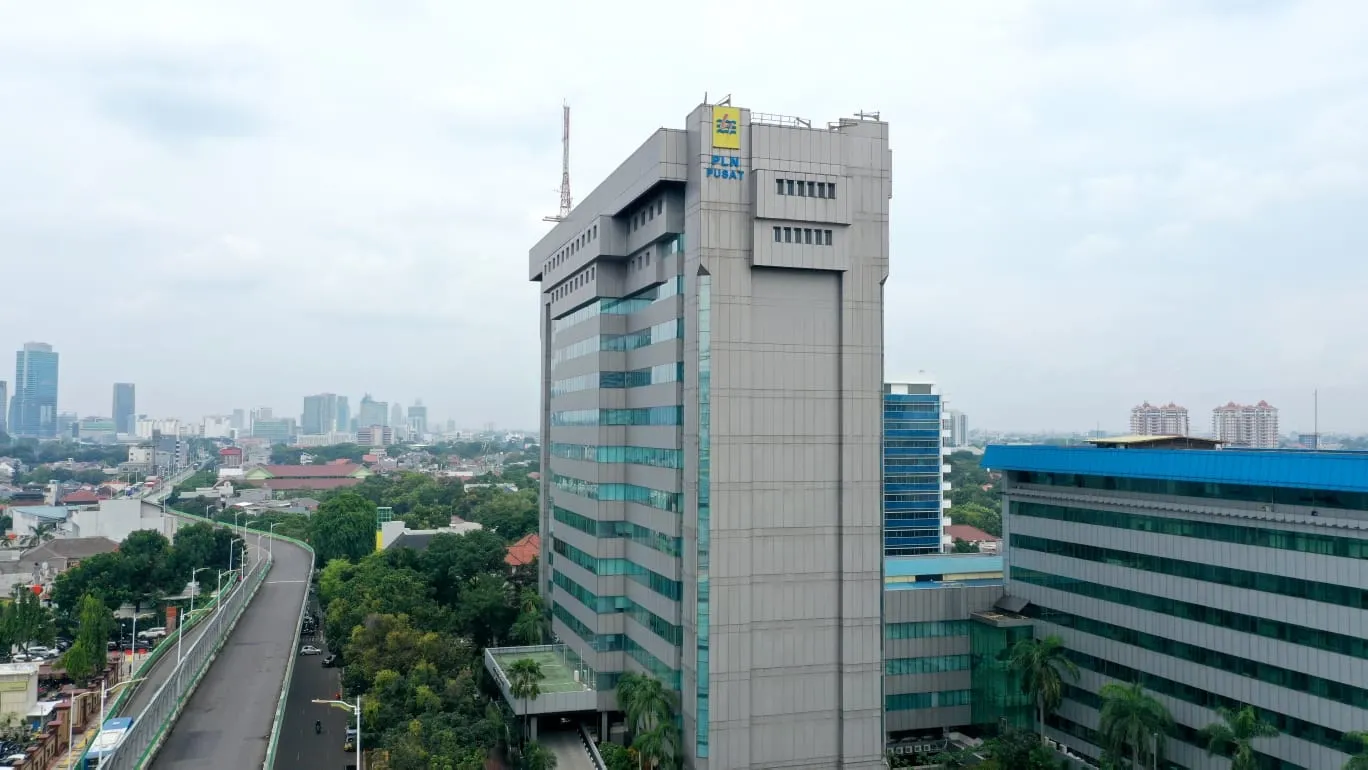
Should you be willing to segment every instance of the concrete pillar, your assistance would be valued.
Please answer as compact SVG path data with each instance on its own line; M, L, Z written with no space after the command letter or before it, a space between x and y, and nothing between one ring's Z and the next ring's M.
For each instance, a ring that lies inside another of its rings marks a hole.
M609 712L605 711L600 712L600 729L598 739L600 743L608 742L610 735L610 717Z
M538 733L538 716L531 716L529 720L529 741L536 741Z

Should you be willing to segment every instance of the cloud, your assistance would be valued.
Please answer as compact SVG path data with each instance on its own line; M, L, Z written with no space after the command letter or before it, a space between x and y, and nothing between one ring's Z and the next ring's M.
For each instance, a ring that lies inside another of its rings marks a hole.
M1354 2L1195 3L1183 0L920 3L845 2L839 15L815 0L706 2L687 17L619 0L605 0L591 17L566 4L464 5L417 0L190 5L162 0L10 8L0 29L0 100L12 107L0 127L0 257L9 291L0 306L0 352L43 338L63 352L63 409L104 412L113 380L138 381L141 411L189 417L266 403L290 414L305 393L324 390L426 404L464 424L535 425L538 384L537 287L526 280L526 255L558 201L562 99L573 104L572 180L579 201L659 126L677 126L707 92L759 110L825 121L866 108L890 120L895 163L887 326L920 332L888 334L888 369L937 373L950 397L982 427L1122 427L1131 400L1185 400L1195 412L1243 394L1286 394L1294 423L1297 395L1318 382L1363 386L1356 332L1364 320L1348 288L1365 276L1368 52L1358 42L1368 9ZM1322 400L1322 421L1368 430L1368 412L1350 398ZM629 41L658 40L663 29L679 57Z

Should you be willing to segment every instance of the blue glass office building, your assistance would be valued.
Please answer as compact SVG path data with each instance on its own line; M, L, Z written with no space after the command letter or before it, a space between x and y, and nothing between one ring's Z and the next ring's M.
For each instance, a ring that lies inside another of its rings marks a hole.
M1251 706L1279 735L1253 741L1261 766L1281 770L1338 768L1363 747L1347 734L1368 727L1368 453L1150 448L1164 439L1148 441L1117 441L1113 447L993 446L985 453L984 466L1004 473L1007 592L1022 615L1035 620L1037 636L1060 635L1081 675L1065 683L1063 705L1047 719L1046 735L1090 756L1099 757L1100 690L1107 682L1139 683L1168 709L1174 721L1159 768L1226 768L1226 759L1209 757L1199 731L1220 719L1219 710Z
M9 408L8 433L18 437L53 438L57 435L58 355L48 343L28 342L16 354L16 371L13 396Z
M886 556L904 556L941 553L944 536L944 512L945 504L943 403L935 385L929 382L885 383L883 411L884 440L883 467L884 552Z

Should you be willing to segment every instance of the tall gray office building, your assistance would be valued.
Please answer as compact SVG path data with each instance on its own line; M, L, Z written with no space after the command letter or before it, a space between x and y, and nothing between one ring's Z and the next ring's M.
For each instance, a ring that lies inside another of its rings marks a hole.
M8 387L6 381L0 380L0 433L7 433L7 421Z
M613 687L622 671L647 672L679 691L687 768L877 768L883 766L880 494L883 283L888 274L888 216L892 176L887 124L867 117L824 125L722 105L701 105L688 116L685 129L659 129L530 251L530 279L541 283L543 486L541 579L552 610L554 632L592 672L600 711L617 709Z
M9 409L8 432L14 436L44 438L54 438L57 434L58 368L59 357L50 344L38 342L27 342L16 354L16 372L13 395Z
M115 433L128 434L134 433L136 416L135 387L134 383L114 383L113 390L112 411L111 416L115 424Z
M310 435L326 434L335 430L336 422L338 415L338 396L330 393L305 396L303 404L303 409L300 429L303 434Z

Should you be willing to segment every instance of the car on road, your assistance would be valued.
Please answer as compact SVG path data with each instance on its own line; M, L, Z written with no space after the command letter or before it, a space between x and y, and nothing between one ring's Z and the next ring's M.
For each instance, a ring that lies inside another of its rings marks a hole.
M329 654L322 659L322 667L334 667L337 663L337 654Z
M315 646L311 645L306 645L300 648L300 655L318 655L322 653L322 650Z

